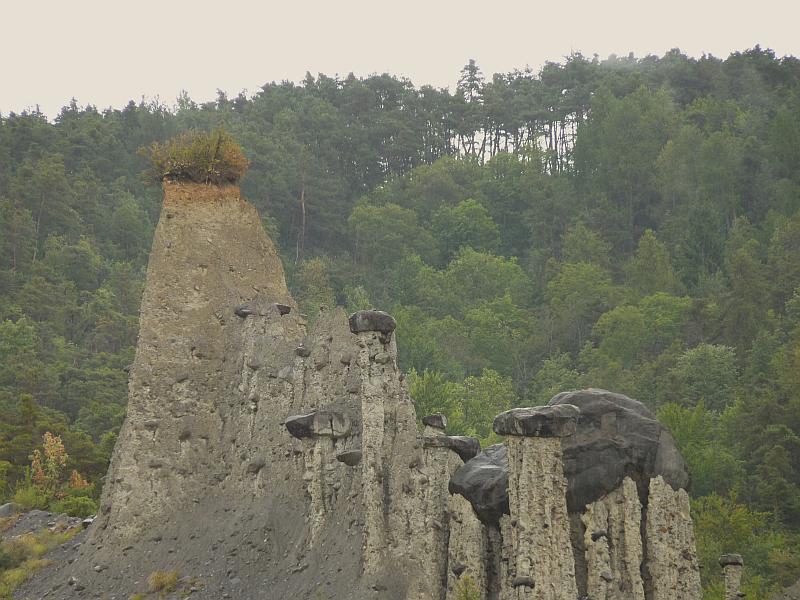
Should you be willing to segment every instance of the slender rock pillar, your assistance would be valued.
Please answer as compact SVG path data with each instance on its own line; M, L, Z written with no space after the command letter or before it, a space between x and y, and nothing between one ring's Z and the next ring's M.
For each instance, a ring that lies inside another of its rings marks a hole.
M450 516L449 526L450 534L448 549L448 575L446 596L447 600L459 600L460 591L471 586L469 581L478 592L480 600L485 600L488 580L486 559L487 551L487 540L485 525L481 523L468 500L459 494L450 495L448 509Z
M702 595L699 569L688 495L684 489L673 490L661 475L650 480L648 503L646 514L645 539L646 555L645 566L649 576L649 587L648 600L700 600Z
M746 596L741 590L741 580L743 568L743 560L741 555L737 554L725 554L720 557L719 562L723 569L725 592L725 600L739 600Z
M503 582L502 588L513 588L503 596L519 600L561 600L577 598L574 558L571 547L570 528L566 500L567 481L564 474L561 438L575 433L580 409L574 406L565 404L559 406L513 409L500 414L494 420L493 428L496 433L507 436L509 472L508 491L513 555L509 573L510 581Z
M370 573L379 570L388 541L388 526L385 508L387 502L386 493L389 488L388 481L390 475L384 449L386 443L387 399L385 375L383 367L394 360L391 335L397 324L389 314L379 311L361 311L349 316L350 331L358 336L359 355L356 361L361 370L360 390L362 426L362 497L364 512L364 545L362 558L364 571Z
M427 600L443 600L448 592L448 546L452 553L454 539L457 546L470 548L469 541L473 539L471 526L476 524L480 535L482 526L468 501L460 497L467 505L452 508L453 498L447 490L451 475L481 450L478 439L446 435L446 418L440 414L423 417L424 433L422 438L424 466L419 488L422 515L413 521L422 527L411 534L418 542L418 552L425 556L419 579L421 584L418 596ZM474 553L471 549L464 552L483 566L483 550ZM468 513L462 514L468 508Z
M587 581L587 595L594 600L645 600L644 589L640 571L643 558L641 531L641 505L635 483L627 476L619 488L588 506L581 518L585 526L584 544L586 549Z

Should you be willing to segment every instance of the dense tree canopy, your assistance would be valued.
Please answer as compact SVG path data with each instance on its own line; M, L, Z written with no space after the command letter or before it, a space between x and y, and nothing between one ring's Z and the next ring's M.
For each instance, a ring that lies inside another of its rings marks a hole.
M240 183L279 245L293 290L311 318L320 306L338 303L353 309L376 306L396 315L401 361L420 413L444 411L453 430L493 441L489 424L494 414L512 405L544 403L558 391L583 386L603 387L631 395L648 404L673 431L688 461L707 598L721 598L716 557L725 550L745 554L748 595L759 598L800 576L800 473L800 62L757 47L725 58L689 58L675 49L663 56L590 58L575 54L539 69L485 76L475 61L468 61L454 90L432 88L387 75L336 78L308 75L302 83L268 83L258 92L198 105L184 94L173 108L147 102L103 111L70 103L51 124L38 112L0 116L0 498L25 495L32 482L29 466L47 431L59 437L69 457L66 467L99 484L125 410L127 367L132 361L146 260L161 194L142 177L147 161L136 152L188 130L211 132L222 125L242 147L251 167Z

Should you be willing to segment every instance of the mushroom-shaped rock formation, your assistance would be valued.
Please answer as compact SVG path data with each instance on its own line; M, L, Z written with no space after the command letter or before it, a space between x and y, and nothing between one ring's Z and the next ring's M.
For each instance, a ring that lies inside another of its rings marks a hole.
M650 479L659 475L675 489L685 488L688 482L686 466L671 435L642 403L623 395L596 388L558 394L544 407L513 409L497 416L494 425L495 431L504 435L525 435L525 431L545 433L568 432L575 422L575 406L580 412L574 434L562 438L565 472L568 482L567 498L569 512L576 512L619 487L627 475L636 483L641 498L645 500ZM508 478L507 454L501 446L491 446L466 463L451 477L450 492L461 494L471 502L477 514L486 522L496 522L499 516L508 512L507 482ZM547 420L548 410L563 411L550 414L561 416Z

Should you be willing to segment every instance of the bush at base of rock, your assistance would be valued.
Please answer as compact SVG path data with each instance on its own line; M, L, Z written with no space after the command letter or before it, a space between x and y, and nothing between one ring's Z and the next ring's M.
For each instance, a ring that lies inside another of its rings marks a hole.
M71 516L83 518L96 514L98 507L97 503L91 498L83 496L68 497L50 504L51 512L67 514Z

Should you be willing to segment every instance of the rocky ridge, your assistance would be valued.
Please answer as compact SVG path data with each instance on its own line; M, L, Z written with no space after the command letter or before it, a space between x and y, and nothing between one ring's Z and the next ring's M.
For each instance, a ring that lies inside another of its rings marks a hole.
M237 187L166 182L162 212L153 243L141 313L137 355L130 374L128 414L113 455L98 517L89 529L87 541L20 590L18 598L124 598L146 590L145 578L155 570L176 569L194 598L371 598L455 600L468 576L477 586L481 600L591 598L699 599L699 576L686 492L686 470L669 434L639 402L598 389L559 395L546 407L515 409L497 417L494 428L507 442L481 451L475 439L446 435L446 419L432 415L419 431L415 409L396 362L395 320L380 311L362 311L347 318L341 309L324 310L309 330L286 286L282 266L254 208L242 199Z

